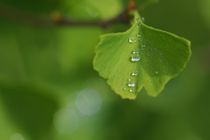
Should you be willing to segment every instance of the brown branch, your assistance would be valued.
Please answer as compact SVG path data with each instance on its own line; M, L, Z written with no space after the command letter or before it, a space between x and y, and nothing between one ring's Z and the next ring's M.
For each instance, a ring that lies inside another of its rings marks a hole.
M112 26L113 24L120 23L127 24L129 23L128 14L127 10L121 12L120 14L113 18L108 20L100 21L78 21L68 18L63 17L60 15L59 14L51 16L52 17L42 18L36 17L22 12L18 10L2 6L0 6L0 17L2 17L16 22L23 23L29 25L41 27L45 27L64 26L94 26L98 27L105 28Z
M128 11L130 12L137 9L137 7L136 0L130 0L128 6Z

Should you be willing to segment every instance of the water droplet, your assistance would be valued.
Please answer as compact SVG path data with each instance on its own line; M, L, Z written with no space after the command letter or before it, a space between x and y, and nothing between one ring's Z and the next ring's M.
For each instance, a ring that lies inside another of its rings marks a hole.
M130 75L134 77L138 76L138 72L132 72Z
M133 87L131 88L136 87L136 84L134 83L128 83L128 87Z
M131 62L138 62L142 59L138 56L132 56L130 59Z
M129 37L128 42L132 44L132 43L136 43L137 41L135 37Z
M132 51L132 54L137 55L141 52L138 51Z
M136 90L134 88L130 88L132 89L129 89L130 94L131 93L135 93Z
M141 18L144 23L145 19L145 18L143 17Z

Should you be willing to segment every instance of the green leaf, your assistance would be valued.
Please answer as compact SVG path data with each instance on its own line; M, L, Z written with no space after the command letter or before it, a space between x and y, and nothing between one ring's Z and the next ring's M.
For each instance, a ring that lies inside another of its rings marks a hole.
M108 83L114 91L118 94L123 98L130 99L135 99L138 93L144 88L150 96L157 96L164 88L167 82L179 74L185 67L190 58L191 54L190 42L187 40L170 33L145 25L137 12L134 12L134 19L132 23L132 27L128 31L120 33L112 33L105 35L101 36L101 39L96 49L96 55L94 59L94 67L96 71L98 71L101 76L106 79Z

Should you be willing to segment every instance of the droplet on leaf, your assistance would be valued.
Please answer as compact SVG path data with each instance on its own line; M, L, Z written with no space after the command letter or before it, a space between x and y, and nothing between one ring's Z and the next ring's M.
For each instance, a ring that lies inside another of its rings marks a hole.
M130 59L131 62L138 62L142 59L138 56L132 56Z
M129 91L130 93L134 93L136 91L134 89L130 89Z
M136 87L136 83L128 83L128 87Z
M137 42L137 39L134 37L129 37L128 41L131 45L132 44Z
M132 72L130 75L134 77L138 76L138 72Z
M136 55L140 53L139 51L132 51L132 54Z

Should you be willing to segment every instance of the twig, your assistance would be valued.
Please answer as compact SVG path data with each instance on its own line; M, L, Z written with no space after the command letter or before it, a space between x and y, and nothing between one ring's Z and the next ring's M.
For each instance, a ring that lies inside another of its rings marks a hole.
M108 20L100 21L78 21L60 16L59 15L45 18L40 18L27 14L15 9L9 8L4 6L0 6L0 17L1 17L17 22L29 25L41 27L45 27L64 26L97 26L102 28L106 28L111 26L114 24L119 23L128 24L129 22L128 15L128 11L126 10L121 12L120 14L113 18Z

